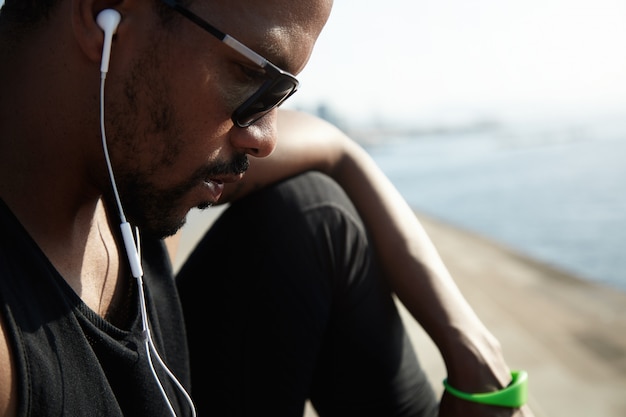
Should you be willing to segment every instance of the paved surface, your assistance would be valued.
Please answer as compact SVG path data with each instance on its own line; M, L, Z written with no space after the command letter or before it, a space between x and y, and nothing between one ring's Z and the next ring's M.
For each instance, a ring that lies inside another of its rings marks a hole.
M592 284L522 256L480 237L451 227L442 223L419 216L459 286L478 314L500 341L509 365L529 372L529 403L537 417L626 417L626 293ZM430 340L405 310L401 309L418 354L435 388L440 390L445 371L441 358ZM219 209L212 209L200 216L195 214L190 217L190 226L181 243L181 259L198 238L204 224L219 213ZM308 406L304 417L317 416Z

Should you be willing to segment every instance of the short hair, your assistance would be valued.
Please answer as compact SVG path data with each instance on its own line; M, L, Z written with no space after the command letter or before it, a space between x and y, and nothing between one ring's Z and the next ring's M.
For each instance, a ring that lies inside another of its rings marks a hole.
M36 27L46 20L54 9L58 6L61 0L5 0L4 4L0 10L0 24L7 25L12 29L26 30L27 31Z
M10 33L13 37L28 32L35 29L46 21L50 16L56 7L60 4L62 0L5 0L4 4L0 10L0 32ZM168 22L175 13L161 0L155 0L155 7L164 24Z

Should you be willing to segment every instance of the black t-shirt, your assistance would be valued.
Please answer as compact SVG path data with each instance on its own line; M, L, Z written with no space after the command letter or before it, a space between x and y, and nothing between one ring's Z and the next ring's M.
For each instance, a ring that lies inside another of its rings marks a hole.
M120 329L98 315L86 305L60 275L1 199L0 202L0 310L4 319L18 379L18 416L159 416L171 415L150 369L142 329L137 289L132 292L129 329ZM187 390L189 389L189 363L182 312L169 259L162 241L142 241L142 259L147 309L154 342L161 357ZM153 363L178 416L191 415L190 410L183 397L153 357Z

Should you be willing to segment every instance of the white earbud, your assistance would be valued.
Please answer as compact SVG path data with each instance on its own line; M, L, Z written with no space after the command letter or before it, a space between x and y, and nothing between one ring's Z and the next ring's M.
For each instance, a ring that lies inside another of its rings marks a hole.
M101 63L101 72L104 73L108 72L109 63L112 44L112 38L117 29L118 26L121 19L121 15L117 10L111 9L105 9L98 14L97 19L97 23L104 32L105 35L103 47Z

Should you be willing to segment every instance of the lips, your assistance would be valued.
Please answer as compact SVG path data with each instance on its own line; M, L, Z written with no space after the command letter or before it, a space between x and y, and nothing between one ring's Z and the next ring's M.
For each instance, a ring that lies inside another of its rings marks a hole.
M214 204L218 201L221 196L223 192L224 186L224 181L216 179L208 179L204 181L205 189L208 191L211 197L211 203Z
M205 190L207 191L210 197L209 202L212 204L216 204L223 193L224 187L226 183L232 183L238 181L243 177L243 172L242 174L205 178L203 185Z

